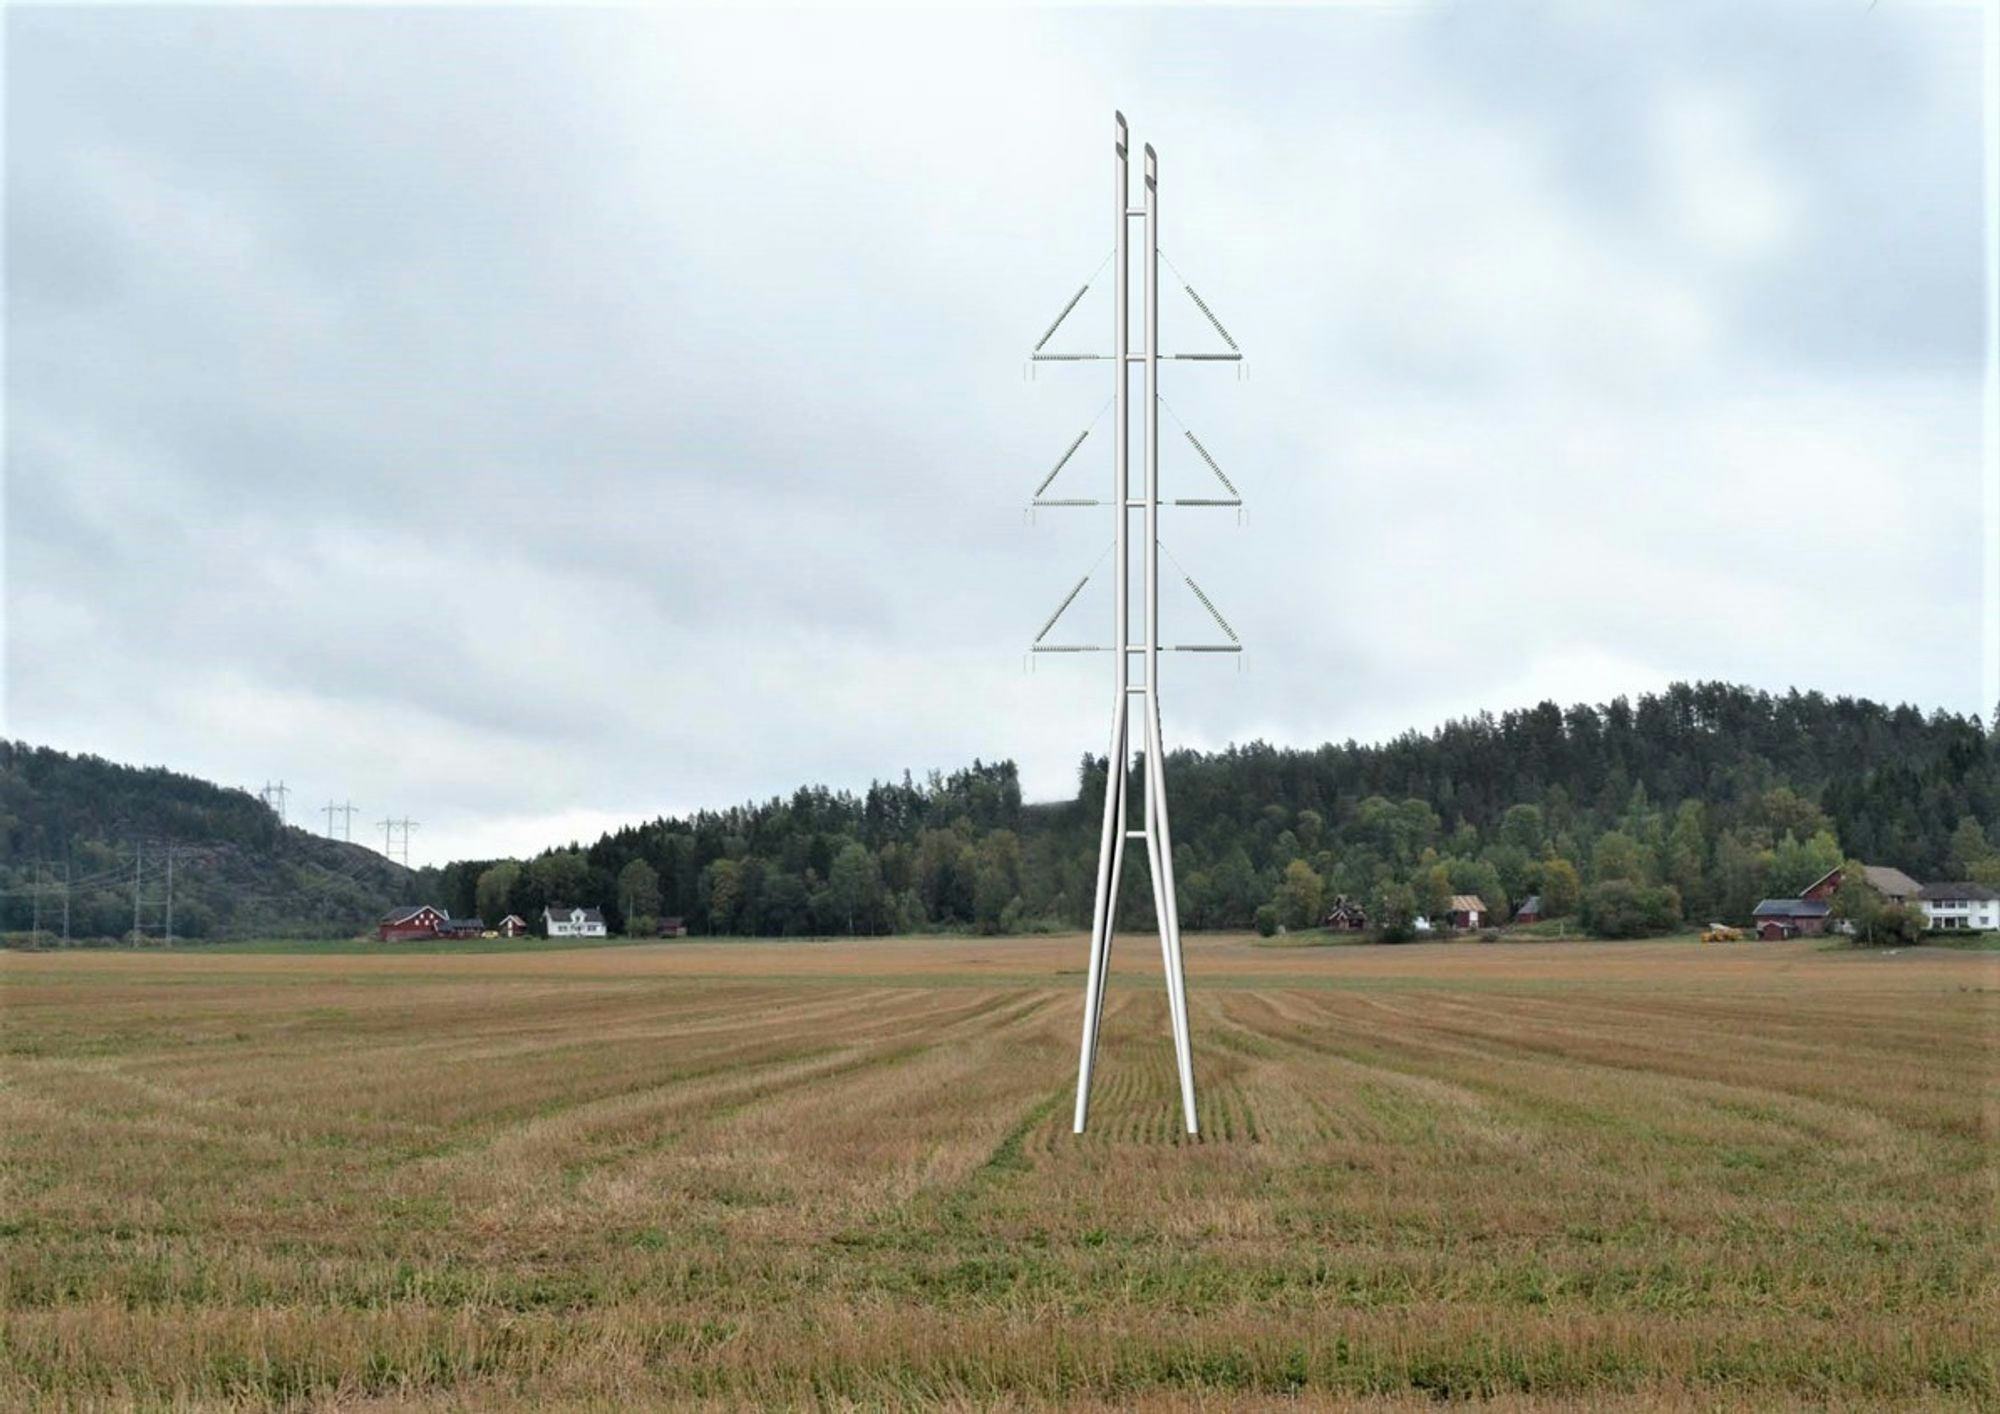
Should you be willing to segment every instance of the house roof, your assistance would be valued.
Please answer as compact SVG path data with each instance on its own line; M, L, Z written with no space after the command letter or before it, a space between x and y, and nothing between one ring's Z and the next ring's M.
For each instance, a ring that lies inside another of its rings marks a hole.
M1899 869L1889 866L1863 864L1863 870L1867 881L1879 891L1885 894L1906 897L1918 896L1922 887L1918 882Z
M603 922L601 909L594 907L582 907L560 904L550 904L545 909L545 915L568 919L580 914L583 922Z
M1539 895L1532 895L1523 900L1516 913L1534 912L1538 914L1541 910L1541 900Z
M1978 900L1991 900L2000 899L2000 888L1969 881L1946 881L1923 885L1919 896L1926 900L1955 899Z
M501 920L502 925L510 922L517 923L524 923L527 921L516 914L510 913Z
M432 905L421 904L400 907L392 910L382 916L378 923L385 925L392 925L408 921L426 911L437 913L440 917L444 916L443 911Z
M1485 912L1487 907L1479 896L1467 894L1456 894L1451 897L1448 911Z
M1753 917L1773 918L1825 917L1830 911L1830 906L1825 900L1809 900L1798 898L1768 898L1759 902L1753 913Z

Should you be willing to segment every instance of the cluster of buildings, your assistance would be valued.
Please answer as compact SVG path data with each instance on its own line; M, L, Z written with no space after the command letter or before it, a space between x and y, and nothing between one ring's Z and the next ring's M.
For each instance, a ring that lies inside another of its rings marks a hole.
M426 904L395 908L378 920L377 931L380 941L398 941L518 936L529 932L528 922L511 912L491 929L479 917L455 918L436 906ZM557 905L544 908L542 916L544 930L549 937L605 937L607 932L601 909Z
M1420 915L1412 923L1418 933L1432 932L1439 926L1454 930L1478 930L1490 916L1481 896L1460 894L1451 896L1448 906L1436 925L1429 917ZM1336 896L1332 906L1321 919L1321 926L1331 930L1355 932L1365 931L1368 925L1366 910L1359 900L1343 894ZM1532 918L1517 914L1516 921L1535 921L1540 915L1538 910ZM1539 899L1528 901L1539 910Z
M1951 881L1921 884L1902 871L1890 866L1863 865L1866 880L1888 903L1921 908L1929 928L1942 931L1977 931L2000 930L2000 889L1969 881ZM1758 938L1768 940L1823 934L1828 931L1832 900L1840 885L1843 871L1835 868L1795 897L1763 899L1752 914Z

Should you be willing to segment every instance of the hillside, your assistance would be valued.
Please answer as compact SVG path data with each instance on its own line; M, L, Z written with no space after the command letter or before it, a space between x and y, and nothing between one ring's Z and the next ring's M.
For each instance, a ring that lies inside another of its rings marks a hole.
M1261 907L1296 927L1339 893L1366 900L1375 914L1402 889L1419 905L1443 892L1478 893L1503 912L1539 890L1559 895L1609 879L1630 879L1678 919L1743 918L1763 893L1793 891L1849 856L1898 866L1919 877L2000 875L2000 742L1975 718L1808 692L1779 695L1705 682L1596 706L1553 704L1457 721L1380 744L1287 749L1258 742L1217 753L1174 752L1168 763L1183 921L1195 928L1251 927ZM613 913L681 915L697 931L761 934L874 932L1088 923L1106 762L1084 757L1074 800L1024 806L1014 765L1001 763L872 786L862 795L810 787L786 798L629 826L580 851L555 849L531 861L461 863L444 870L445 901L454 910L533 912L546 897L600 901ZM1122 916L1145 926L1152 907L1142 863L1127 872Z
M1623 878L1645 891L1658 922L1744 917L1760 895L1793 891L1848 857L1895 865L1920 878L1999 878L2000 741L1975 718L1811 693L1769 694L1722 684L1687 684L1631 700L1483 715L1383 742L1290 749L1257 742L1216 753L1175 752L1169 762L1182 919L1194 929L1307 924L1337 895L1429 911L1445 893L1477 893L1501 914L1544 890L1563 912L1592 884ZM1014 763L986 763L848 792L805 786L786 798L653 820L526 860L465 861L413 874L372 851L284 827L256 797L162 769L138 769L19 744L0 744L0 931L21 932L33 919L35 860L43 861L42 921L49 926L67 846L74 935L115 937L132 929L134 854L139 853L142 930L163 929L165 845L174 845L177 936L350 935L390 904L421 896L460 914L535 916L549 899L601 903L614 930L677 915L698 932L775 935L1085 926L1091 904L1105 760L1083 757L1074 799L1024 804ZM1151 903L1142 860L1128 870L1122 917L1149 927Z
M355 932L418 885L411 871L362 846L333 841L281 823L266 805L250 794L161 768L137 768L13 742L0 742L0 931L16 933L30 928L38 913L45 932L60 932L67 866L69 931L77 939L123 937L133 932L136 877L139 927L148 938L163 938L168 922L168 861L172 867L172 930L177 939L197 940L246 935L342 936Z

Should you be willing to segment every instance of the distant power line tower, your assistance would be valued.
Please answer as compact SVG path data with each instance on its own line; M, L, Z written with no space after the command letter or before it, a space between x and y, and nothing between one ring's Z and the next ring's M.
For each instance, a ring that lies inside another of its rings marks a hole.
M1159 365L1162 360L1241 362L1241 351L1205 302L1183 281L1184 290L1227 347L1225 352L1163 354L1159 348L1159 219L1157 154L1145 147L1143 205L1130 205L1128 124L1120 113L1115 120L1115 240L1111 264L1114 313L1111 353L1049 353L1046 346L1090 288L1088 280L1035 345L1033 362L1113 362L1114 450L1112 500L1045 496L1051 485L1091 431L1075 438L1035 491L1031 507L1111 507L1113 511L1114 639L1108 647L1091 644L1048 644L1044 640L1096 571L1086 573L1044 623L1031 648L1036 653L1112 652L1115 691L1074 1117L1075 1132L1085 1129L1127 841L1141 840L1147 852L1164 965L1184 1122L1189 1135L1199 1132L1166 787L1158 689L1159 621ZM1143 491L1135 498L1130 468L1130 375L1134 363L1143 369ZM1142 347L1132 350L1129 312L1130 222L1142 218ZM1203 445L1185 428L1186 439L1228 495L1174 500L1173 506L1242 507L1240 496ZM1142 636L1135 642L1131 632L1132 512L1142 512ZM1182 580L1228 639L1227 643L1177 644L1170 651L1240 653L1236 633L1190 576ZM1133 751L1144 758L1140 823L1134 828L1128 796ZM1141 736L1133 741L1131 702L1139 698Z
M282 825L287 823L286 801L288 794L288 786L281 780L274 784L268 781L260 793L260 799L276 813Z
M406 816L401 819L387 818L376 823L384 830L384 856L395 861L398 856L398 842L400 836L400 862L409 867L410 834L422 824Z
M148 935L156 935L170 948L174 941L175 846L168 844L156 845L154 853L152 895L147 895L146 852L144 840L136 840L133 845L133 915L132 938L135 944L143 943Z
M353 815L359 808L350 801L338 804L330 800L320 811L327 816L327 838L334 838L333 818L337 813L343 816L343 830L342 839L351 843L351 824Z

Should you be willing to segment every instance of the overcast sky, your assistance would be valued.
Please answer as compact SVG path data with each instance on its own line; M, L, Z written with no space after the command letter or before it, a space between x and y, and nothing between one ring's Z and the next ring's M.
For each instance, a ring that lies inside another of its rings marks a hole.
M1981 13L1974 7L1731 5L1580 8L1463 6L961 15L372 10L7 10L6 733L249 786L286 779L295 822L333 795L359 803L357 823L414 815L416 861L529 851L653 814L1011 756L1035 799L1068 794L1081 753L1104 748L1111 694L1102 657L1022 666L1034 629L1110 540L1108 512L1021 514L1034 485L1110 394L1102 365L1024 371L1024 353L1111 247L1111 110L1161 150L1162 246L1249 353L1243 380L1221 364L1168 366L1161 391L1246 495L1250 512L1170 512L1161 537L1245 637L1246 658L1171 658L1162 690L1171 744L1372 739L1483 708L1607 698L1701 677L1989 711L1982 575L1993 537L1982 471L1985 241ZM1109 417L1049 494L1104 495ZM1111 335L1102 279L1050 347L1099 349ZM1106 639L1110 585L1101 571L1052 639ZM1168 271L1167 347L1215 346ZM1172 574L1163 593L1170 642L1214 634ZM1162 454L1168 495L1209 495L1206 471L1178 441Z

